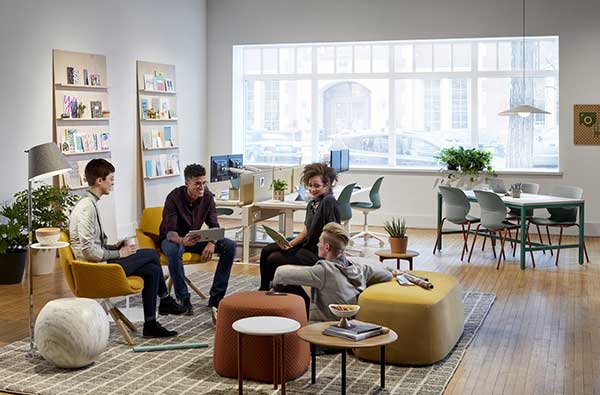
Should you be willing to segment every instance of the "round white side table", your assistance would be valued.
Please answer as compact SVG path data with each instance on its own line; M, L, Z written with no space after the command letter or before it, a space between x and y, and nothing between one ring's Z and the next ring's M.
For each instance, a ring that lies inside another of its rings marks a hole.
M300 322L289 318L273 316L256 316L238 320L233 323L232 327L237 333L238 389L239 394L243 395L242 356L242 335L265 336L273 336L273 382L274 388L276 390L280 381L282 395L285 395L285 359L283 355L284 351L284 335L295 332L300 328Z

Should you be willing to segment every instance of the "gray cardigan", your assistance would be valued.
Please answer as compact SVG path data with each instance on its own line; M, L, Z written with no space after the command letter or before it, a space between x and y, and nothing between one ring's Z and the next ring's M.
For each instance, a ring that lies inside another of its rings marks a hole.
M70 242L72 250L76 259L94 262L100 262L119 258L119 252L116 246L108 244L106 235L102 230L98 213L97 202L99 198L89 191L78 201L71 214L69 225Z
M277 268L272 285L290 285L311 286L316 292L315 304L326 320L334 320L338 319L329 311L328 304L356 304L359 294L368 286L382 282L390 281L393 277L390 272L382 268L350 261L344 255L332 260L320 260L312 267L303 266L285 265Z

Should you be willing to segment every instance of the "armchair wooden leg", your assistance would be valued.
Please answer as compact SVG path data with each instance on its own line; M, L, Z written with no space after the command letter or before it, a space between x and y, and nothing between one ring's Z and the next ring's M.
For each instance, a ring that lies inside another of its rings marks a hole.
M563 228L564 227L560 226L560 231L559 236L557 253L556 257L555 266L558 266L558 262L560 253L560 247L562 240Z
M467 262L470 262L473 250L474 250L474 248L477 236L480 228L480 224L478 224L476 228L472 243L471 249L468 257Z
M116 307L114 307L115 311L119 316L124 324L133 332L136 332L137 330L136 326L124 315L122 311L121 311Z
M126 327L117 311L118 310L114 307L109 310L109 311L115 323L122 334L126 341L129 346L133 346L134 342L129 333Z
M550 235L549 228L550 227L546 226L546 230L547 234L548 242L549 245L552 245L551 237ZM553 256L553 250L550 250L551 256ZM559 243L560 245L560 240Z
M191 282L187 276L185 277L185 281L190 288L192 288L192 290L196 292L201 299L205 299L207 298L205 294Z
M541 232L539 225L536 224L537 231L540 243L543 244L544 244L542 237ZM545 254L545 250L542 250L543 254ZM551 252L552 254L552 250L550 250Z

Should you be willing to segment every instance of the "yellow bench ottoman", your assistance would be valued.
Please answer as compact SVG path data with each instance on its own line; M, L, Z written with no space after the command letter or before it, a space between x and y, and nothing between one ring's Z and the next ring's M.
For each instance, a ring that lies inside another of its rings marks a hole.
M464 311L459 284L455 278L444 274L432 272L414 271L413 273L428 278L434 287L431 291L417 286L400 286L395 280L370 286L359 296L358 303L361 307L356 318L362 321L376 323L393 329L398 335L398 340L386 347L385 361L392 364L413 365L429 365L441 360L450 352L462 334L464 325ZM379 348L353 349L356 356L367 360L379 361Z

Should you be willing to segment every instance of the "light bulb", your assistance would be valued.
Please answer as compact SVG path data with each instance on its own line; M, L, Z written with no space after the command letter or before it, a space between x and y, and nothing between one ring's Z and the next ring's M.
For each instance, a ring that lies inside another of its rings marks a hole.
M529 117L528 116L532 113L528 112L517 112L518 116L522 117L523 118Z

